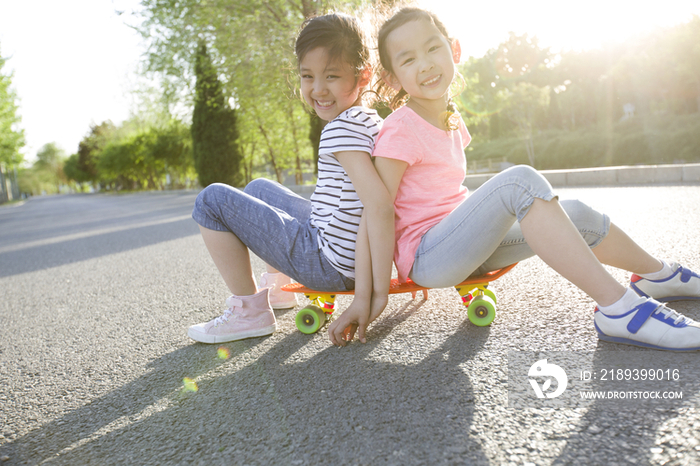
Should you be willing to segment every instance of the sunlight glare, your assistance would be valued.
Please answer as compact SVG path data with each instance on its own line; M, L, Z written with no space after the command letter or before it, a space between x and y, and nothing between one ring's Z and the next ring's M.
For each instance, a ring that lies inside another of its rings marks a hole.
M183 380L184 390L186 392L196 392L198 391L198 387L196 382L194 379L187 377L186 376Z
M218 348L217 353L218 358L226 360L230 357L230 352L228 348L222 346Z
M670 0L660 5L644 5L638 1L618 0L563 3L559 1L549 0L526 2L508 0L504 2L463 2L455 0L420 0L419 5L435 12L453 36L460 40L465 58L469 56L480 57L506 40L510 31L537 37L541 46L550 47L555 51L596 49L609 42L619 42L636 35L646 33L660 27L668 27L689 21L693 15L700 15L700 0Z

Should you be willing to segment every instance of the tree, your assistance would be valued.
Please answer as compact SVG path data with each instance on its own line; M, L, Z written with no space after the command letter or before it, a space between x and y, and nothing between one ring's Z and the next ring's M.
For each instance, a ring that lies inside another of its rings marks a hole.
M194 165L192 149L191 129L178 120L173 119L165 127L153 129L156 135L155 140L149 149L154 159L163 161L166 175L170 177L170 183L178 187L183 187L187 185L187 180L195 176Z
M665 50L674 57L673 72L678 77L679 83L679 88L686 92L688 100L693 99L695 104L694 112L700 112L700 16L694 15L691 21L686 24L678 26L668 38L665 42L669 43Z
M12 85L12 73L6 74L2 71L6 61L0 54L0 203L7 201L9 198L6 188L5 177L9 170L11 174L10 180L15 181L14 175L16 166L22 162L23 157L19 150L25 145L23 130L18 127L21 119L18 113L17 98ZM15 189L14 196L19 195L18 189ZM16 184L17 183L13 183L13 188Z
M113 184L117 191L123 188L131 189L148 188L156 189L161 187L158 182L159 176L163 169L163 163L158 164L151 155L149 148L154 142L155 135L150 132L138 133L121 140L113 140L107 143L97 159L97 166L101 181L105 183Z
M504 114L516 125L517 132L525 144L529 162L531 166L535 167L535 153L533 141L533 131L535 124L537 113L540 112L549 105L549 88L541 88L529 83L522 82L513 87L512 89L506 90Z
M77 167L83 178L82 180L74 179L80 182L88 181L94 184L98 181L97 160L98 154L105 148L107 144L114 136L116 128L111 121L106 121L98 125L92 125L89 132L79 144Z
M60 185L67 181L63 168L66 159L65 152L57 144L52 142L44 145L37 153L37 160L34 164L34 169L45 174L45 179L54 184L56 188L56 192L60 192Z
M82 171L79 167L79 155L76 153L68 157L64 163L63 167L63 171L66 177L69 182L71 181L76 183L79 191L83 190L82 184L90 181L88 174Z
M467 124L478 130L485 139L507 136L513 131L520 132L520 128L512 118L503 118L501 112L509 106L509 99L522 94L516 90L523 82L544 89L551 84L552 76L553 57L549 49L540 47L536 37L530 37L526 34L520 35L510 32L507 40L490 50L481 58L470 57L459 69L465 79L466 91L458 99L464 112Z
M224 95L216 70L207 51L206 45L202 42L196 57L195 72L197 78L195 89L195 101L191 131L192 135L194 164L201 185L206 186L215 182L221 182L238 187L241 183L240 165L241 156L237 143L237 132L235 111L229 107Z
M64 151L53 142L44 145L37 153L37 159L33 164L31 168L27 168L19 170L19 181L21 192L33 194L32 195L61 193L61 186L68 182L63 169L66 160Z

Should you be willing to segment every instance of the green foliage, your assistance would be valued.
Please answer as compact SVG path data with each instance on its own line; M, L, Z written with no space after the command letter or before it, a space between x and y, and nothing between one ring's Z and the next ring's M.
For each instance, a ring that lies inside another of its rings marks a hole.
M150 148L153 158L164 162L166 177L169 176L174 187L186 187L189 179L194 179L195 175L192 147L192 142L190 130L185 124L177 120L172 120L165 126L155 130L156 136L154 143Z
M235 186L241 185L240 164L241 157L236 140L238 136L235 111L231 109L225 99L216 70L211 61L205 44L201 42L196 59L195 71L197 78L195 93L195 101L192 125L193 154L195 167L202 187L216 182L220 182Z
M543 98L541 94L548 91L552 76L552 67L553 58L549 49L540 48L536 38L510 33L509 38L496 48L490 50L481 58L470 57L459 69L465 80L465 89L458 99L461 104L465 119L470 128L477 128L487 137L491 135L496 138L514 131L521 131L524 120L528 120L532 124L532 116L548 105L548 99ZM526 117L524 113L531 115Z
M46 174L46 179L50 180L56 187L56 192L59 192L61 184L64 184L67 180L63 170L63 165L66 158L64 151L54 143L46 143L37 153L37 159L33 167L37 170Z
M185 186L194 175L194 153L210 156L197 158L199 170L209 168L216 176L201 176L203 186L215 180L239 185L263 173L283 181L284 171L291 169L300 183L303 171L311 171L321 126L317 117L310 117L294 90L296 80L293 40L303 19L332 9L350 11L362 1L288 0L254 0L246 2L183 0L143 0L143 22L139 30L150 46L145 71L159 78L163 91L146 114L135 117L118 127L108 122L90 128L77 153L66 160L63 169L68 179L127 189L162 189L170 178L172 186ZM513 35L480 58L471 57L460 67L465 91L455 97L475 140L467 155L472 159L507 157L513 163L530 163L539 168L563 168L698 160L698 111L700 107L700 18L696 17L688 23L598 50L555 54L527 35ZM16 117L15 97L2 101L3 89L9 89L9 80L0 75L0 109L10 108ZM197 101L200 107L184 118L174 118L172 108L186 109L189 113ZM635 105L635 116L622 122L624 103ZM24 176L43 182L35 171L27 171ZM9 125L23 144L14 119ZM238 163L235 176L223 175ZM208 44L206 60L199 44ZM0 142L11 132L0 130ZM180 122L192 117L192 125Z
M537 157L535 169L560 169L626 165L700 162L700 114L696 113L691 115L667 116L649 116L632 119L609 126L601 124L595 127L589 127L574 131L551 129L533 136L533 142ZM482 142L477 139L467 150L467 160L500 159L505 156L510 163L529 163L526 148L519 138L511 137Z
M471 58L459 68L466 81L466 91L457 99L475 141L474 149L468 153L469 157L508 157L510 162L529 163L539 168L562 168L633 163L663 163L678 160L697 160L697 138L688 127L694 119L682 120L681 115L697 115L700 107L700 18L696 16L690 22L618 44L611 44L600 50L572 51L556 55L538 46L536 40L511 34L507 40L481 58ZM623 112L624 105L634 110L631 115ZM676 127L667 127L666 121L676 121Z
M35 163L36 166L58 174L62 171L62 164L65 158L65 151L56 144L52 142L44 145L37 153L37 160Z
M89 132L79 144L78 153L77 167L80 173L80 179L75 178L75 181L89 181L94 183L98 181L97 158L100 153L105 147L109 141L115 137L116 128L111 121L106 121L98 125L92 125Z
M55 194L58 192L56 186L48 173L44 171L38 170L34 167L29 168L19 168L18 181L20 192L34 195L51 194Z
M141 187L155 189L160 187L156 182L156 178L161 178L157 176L163 171L164 166L162 162L156 161L148 149L154 144L155 135L149 132L132 135L124 140L110 141L101 152L97 160L97 168L103 181L110 183L114 183L119 187L126 187L130 189Z
M534 166L535 162L535 150L532 138L537 118L549 104L549 88L541 88L526 82L521 82L508 89L502 90L502 100L506 102L502 111L508 118L516 126L518 135L524 141L529 163Z
M12 87L12 74L5 74L2 70L7 60L0 55L0 163L8 165L16 165L22 162L23 157L19 150L25 145L23 130L18 127L21 119L18 113L17 97Z
M91 181L89 175L80 169L79 164L79 155L76 153L67 158L65 162L63 168L64 173L66 177L69 181L73 181L79 184L84 183Z
M62 187L67 183L67 179L63 169L66 159L64 151L54 143L46 143L37 153L37 160L33 163L32 168L20 169L18 180L20 191L34 195L43 194L55 194L60 192Z
M100 185L105 189L159 189L188 187L195 176L192 157L192 145L189 127L180 121L172 119L157 126L153 124L145 124L143 118L134 117L118 127L108 122L93 126L88 134L79 145L79 152L69 157L63 164L63 170L67 179L78 184L78 189L82 189L81 183L89 182ZM91 173L84 171L81 156L90 162Z

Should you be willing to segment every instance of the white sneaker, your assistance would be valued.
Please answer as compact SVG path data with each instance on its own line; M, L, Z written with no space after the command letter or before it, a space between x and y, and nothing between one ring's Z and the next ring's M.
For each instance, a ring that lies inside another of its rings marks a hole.
M700 300L700 276L692 271L674 262L670 267L676 271L667 278L656 280L646 279L636 274L632 274L630 286L635 292L641 296L650 297L663 302L682 300Z
M649 299L628 312L621 315L607 315L603 313L596 307L594 315L594 323L600 339L607 341L671 351L687 351L700 350L700 324L688 318L652 299Z
M204 343L220 343L269 335L275 332L277 328L276 320L268 299L268 289L264 289L254 295L239 297L234 295L226 299L227 308L223 315L209 322L191 326L188 330L188 336L196 341Z
M269 298L272 309L287 309L296 307L298 304L296 294L294 293L282 291L281 286L292 283L291 278L281 273L263 273L260 280L259 288L261 289L266 287L270 288Z

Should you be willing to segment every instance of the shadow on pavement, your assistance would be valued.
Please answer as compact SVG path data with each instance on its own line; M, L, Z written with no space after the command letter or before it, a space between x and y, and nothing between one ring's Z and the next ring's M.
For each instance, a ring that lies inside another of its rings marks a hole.
M191 212L194 195L162 194L140 194L123 196L87 195L59 196L33 201L0 217L3 230L0 234L0 278L28 272L32 272L130 250L188 236L199 234L198 225L190 218L186 218Z
M81 261L123 252L163 242L199 234L198 225L192 219L186 219L157 225L141 227L66 241L59 243L36 246L21 250L0 253L0 263L4 264L0 270L0 278L18 274L37 271Z
M190 214L194 203L195 193L144 192L140 193L119 195L113 194L77 194L32 198L23 205L10 210L0 210L0 223L3 227L0 233L0 249L13 246L20 246L24 243L54 238L73 234L138 224L155 220L161 220Z
M56 457L57 453L92 435L120 418L138 415L161 399L170 396L182 387L184 377L195 378L215 368L223 362L217 358L217 346L206 346L194 344L183 347L146 364L151 370L140 377L105 395L47 424L12 442L7 443L0 448L0 456L8 455L11 460L2 464L36 464L44 460L56 459L61 463L63 457ZM236 358L255 347L263 339L251 339L226 345L231 358ZM77 462L81 464L90 462L90 458Z
M426 464L445 463L488 464L478 440L468 434L474 412L474 393L468 376L460 365L479 354L490 332L489 328L476 328L466 319L443 344L414 365L374 360L370 353L381 346L398 322L409 318L423 303L414 301L404 306L404 312L373 328L367 344L354 343L345 348L326 347L305 360L294 355L308 343L319 344L316 337L295 332L285 336L252 363L240 363L249 349L266 339L255 339L222 345L233 353L227 361L217 360L213 346L197 344L182 348L156 361L151 372L113 392L6 445L12 462L22 459L36 462L49 459L49 464L117 464L128 463L185 464ZM92 440L62 451L122 416L134 415L174 390L188 372L202 374L219 365L223 375L202 378L197 391L172 395L169 406L138 421L119 426Z

